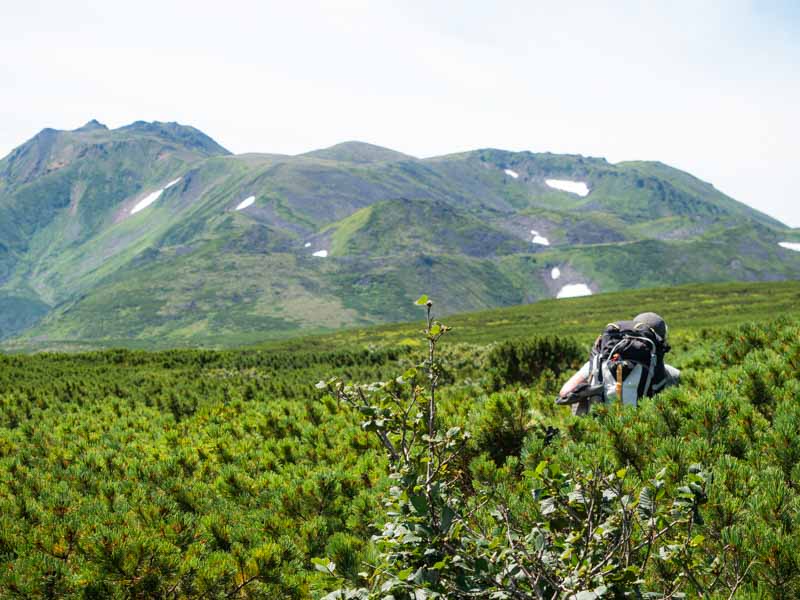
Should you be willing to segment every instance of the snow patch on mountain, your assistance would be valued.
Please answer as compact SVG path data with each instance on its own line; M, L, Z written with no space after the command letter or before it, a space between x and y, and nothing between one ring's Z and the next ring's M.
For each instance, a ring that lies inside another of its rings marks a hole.
M530 232L532 236L532 243L547 246L551 245L548 238L542 236L535 230L531 230Z
M576 284L568 284L562 287L556 297L560 299L563 298L569 298L593 295L591 290L585 283L580 283Z
M587 196L590 191L587 184L584 182L568 180L552 179L546 179L545 182L549 187L563 191L576 194L582 197Z
M237 211L239 211L247 208L253 204L255 200L255 196L249 196L241 202L240 202L236 208Z
M554 267L551 271L551 277L554 281L555 280L559 279L561 275L561 271L558 267Z
M180 177L168 183L162 188L147 195L132 208L130 212L131 215L135 214L148 207L156 201L158 200L165 190L170 188L177 184L182 178Z
M516 172L510 169L505 169L504 172L508 175L515 179L517 179L519 176L520 175Z
M784 242L780 242L779 245L780 246L787 249L800 252L800 243Z
M328 255L328 251L326 250L321 250L313 253L313 256L318 257L327 257Z
M149 194L141 200L131 209L130 213L131 215L135 214L148 207L156 201L163 193L164 189L163 188Z

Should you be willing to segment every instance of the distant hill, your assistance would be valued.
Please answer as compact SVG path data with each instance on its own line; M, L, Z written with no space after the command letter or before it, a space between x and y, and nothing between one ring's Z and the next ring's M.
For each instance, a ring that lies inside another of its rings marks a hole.
M328 148L308 152L304 156L341 162L366 163L388 162L413 159L410 156L385 148L371 144L355 141L340 143Z
M44 130L0 161L0 339L19 346L74 340L166 345L239 343L414 318L413 299L422 292L432 293L452 312L528 303L578 289L598 292L687 283L800 279L800 253L778 243L798 240L798 233L682 171L654 162L609 163L601 158L483 149L424 160L362 142L350 142L296 156L249 154L235 156L199 130L174 123L138 123L112 130L92 120L75 131Z

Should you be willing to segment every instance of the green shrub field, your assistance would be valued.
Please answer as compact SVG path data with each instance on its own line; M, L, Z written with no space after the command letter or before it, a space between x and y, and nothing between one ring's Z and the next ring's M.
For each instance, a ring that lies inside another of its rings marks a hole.
M525 320L525 307L445 319L454 329L436 343L436 361L429 361L423 311L418 324L359 331L250 350L97 351L78 354L0 355L0 598L323 598L572 598L623 597L800 598L800 326L796 284L757 287L750 294L729 287L639 292L631 305L604 296L545 305L552 314L561 305L566 324L561 333L549 320ZM596 327L639 308L662 310L670 321L673 351L666 359L683 370L682 383L633 408L601 405L583 419L552 403L559 386L585 358ZM428 424L437 433L403 459L392 458L380 436L395 441L405 425L385 401L426 395L435 368L437 411L429 424L426 404L408 418L407 432ZM430 464L438 465L426 492L411 481Z

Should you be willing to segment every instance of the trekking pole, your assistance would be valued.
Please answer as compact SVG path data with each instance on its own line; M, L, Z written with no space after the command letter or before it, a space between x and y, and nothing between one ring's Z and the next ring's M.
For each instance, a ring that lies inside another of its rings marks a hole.
M617 361L616 384L616 393L618 397L621 404L623 403L623 379L622 377L623 373L622 364L619 355L615 355L614 357Z

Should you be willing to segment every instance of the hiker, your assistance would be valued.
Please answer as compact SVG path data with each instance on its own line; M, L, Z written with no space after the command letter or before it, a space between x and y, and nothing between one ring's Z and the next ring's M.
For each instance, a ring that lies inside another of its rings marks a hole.
M588 413L591 404L595 402L609 402L621 400L625 404L636 406L640 397L653 395L672 385L677 385L680 380L680 370L664 363L664 355L671 350L667 340L668 328L664 320L656 313L648 312L637 315L632 321L621 321L609 324L593 345L589 361L564 384L556 400L556 404L571 404L573 414L584 415Z

